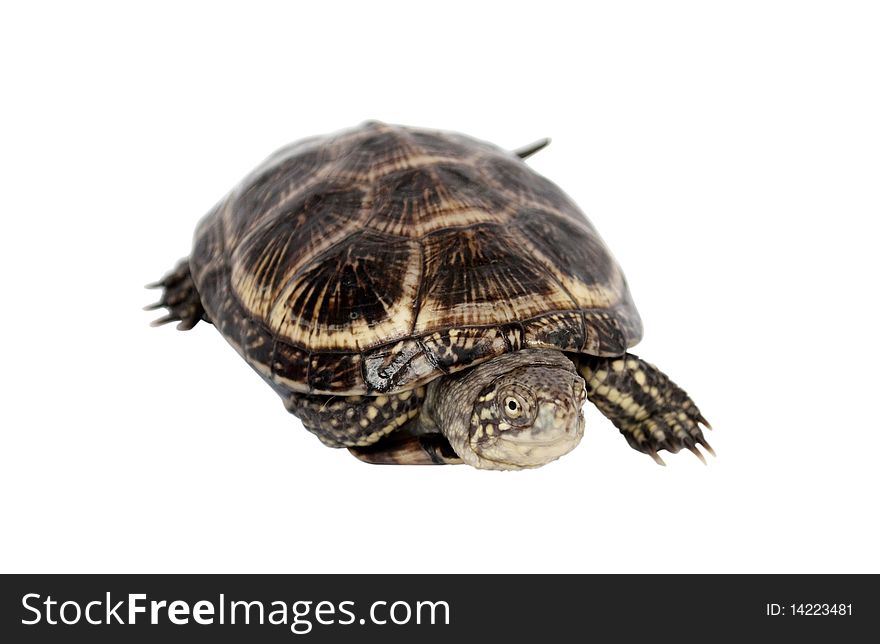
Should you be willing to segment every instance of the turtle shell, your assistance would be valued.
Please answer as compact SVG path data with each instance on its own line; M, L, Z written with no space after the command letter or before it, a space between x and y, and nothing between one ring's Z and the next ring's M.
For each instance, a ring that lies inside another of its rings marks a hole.
M279 150L254 171L206 216L197 229L190 265L205 311L224 336L255 369L277 387L304 392L351 395L403 391L510 351L533 346L600 355L620 355L641 338L641 323L620 268L583 212L555 185L535 172L513 153L462 135L369 122L342 133L308 139Z

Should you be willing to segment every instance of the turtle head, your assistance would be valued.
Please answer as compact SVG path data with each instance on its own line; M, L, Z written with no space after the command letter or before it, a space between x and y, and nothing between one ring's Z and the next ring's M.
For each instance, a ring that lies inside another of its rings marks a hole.
M583 436L584 422L581 408L586 397L584 383L571 361L558 351L546 350L525 350L500 356L475 367L465 376L455 381L440 394L445 399L439 402L446 410L438 424L460 457L467 463L483 469L521 469L538 467L554 460L574 449Z

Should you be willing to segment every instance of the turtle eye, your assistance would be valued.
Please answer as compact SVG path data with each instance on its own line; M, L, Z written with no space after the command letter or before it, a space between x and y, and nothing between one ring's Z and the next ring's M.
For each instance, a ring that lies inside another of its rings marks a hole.
M505 415L514 419L519 417L523 412L523 404L514 396L510 395L505 398L503 405Z
M506 387L495 397L494 415L504 421L509 425L521 428L531 424L535 419L536 405L533 394L524 387Z

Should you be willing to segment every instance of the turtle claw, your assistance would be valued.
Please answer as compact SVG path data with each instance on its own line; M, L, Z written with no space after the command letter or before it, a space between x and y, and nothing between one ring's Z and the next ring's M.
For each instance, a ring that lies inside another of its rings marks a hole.
M716 453L701 434L696 440L706 451L714 457L717 457Z
M673 454L685 449L691 452L705 464L707 463L698 446L703 447L710 455L715 456L715 452L705 439L696 421L673 406L653 410L653 415L641 420L636 420L630 417L619 419L615 423L626 437L630 445L635 449L649 455L659 464L664 464L657 452L664 451Z
M698 448L694 445L688 445L687 448L692 453L704 464L702 465L707 465L707 461Z
M143 308L148 311L163 308L168 309L168 313L164 316L151 322L151 326L160 326L172 322L180 322L176 327L180 330L188 330L192 328L202 319L207 319L198 293L191 277L188 260L182 260L174 270L157 282L147 285L146 288L160 288L164 289L159 301Z
M665 461L660 456L657 451L649 447L647 453L652 457L656 464L665 467L666 465Z
M168 323L181 320L180 318L173 314L167 314L167 315L152 321L149 326L156 327L162 326Z

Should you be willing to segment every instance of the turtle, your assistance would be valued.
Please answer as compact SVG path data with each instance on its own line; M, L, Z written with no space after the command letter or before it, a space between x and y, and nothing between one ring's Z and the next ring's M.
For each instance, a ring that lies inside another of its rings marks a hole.
M164 289L158 302L148 308L166 307L168 313L153 324L177 321L179 329L190 330L200 321L211 322L247 363L280 395L286 408L327 446L347 449L362 461L378 464L467 464L481 469L518 470L539 467L573 450L584 434L583 404L587 398L620 430L630 446L664 464L658 452L689 450L706 462L698 446L714 455L700 428L710 426L689 396L659 369L628 351L642 338L643 326L621 269L589 219L565 192L524 163L547 139L513 152L464 134L368 121L356 127L295 142L273 153L214 206L198 223L190 255L152 287Z

